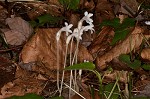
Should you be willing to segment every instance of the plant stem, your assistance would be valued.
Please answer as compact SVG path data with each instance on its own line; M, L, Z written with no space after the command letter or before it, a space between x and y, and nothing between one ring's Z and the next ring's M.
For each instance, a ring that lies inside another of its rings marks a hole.
M64 79L64 75L65 71L63 70L61 83L60 90L60 95L61 97L63 83ZM67 54L68 47L68 43L66 46L65 58L64 63L64 69L66 66Z
M57 86L58 90L60 90L59 83L59 42L57 40L57 58L56 56L57 60Z
M116 81L109 95L107 99L110 99L113 93L118 82L119 78L117 76Z

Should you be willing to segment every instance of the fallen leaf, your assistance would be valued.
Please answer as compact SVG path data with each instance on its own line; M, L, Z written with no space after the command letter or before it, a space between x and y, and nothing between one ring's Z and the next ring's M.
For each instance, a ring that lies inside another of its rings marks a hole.
M28 63L35 62L40 65L36 66L33 66L34 69L38 67L41 67L38 69L36 69L36 71L40 71L39 69L43 70L40 72L47 74L52 75L50 71L56 71L57 69L57 61L56 57L57 53L57 49L56 34L59 29L60 28L50 28L48 29L38 29L36 30L36 34L27 42L23 49L21 53L21 58L23 62L24 63ZM78 61L79 62L83 62L85 60L93 61L93 60L92 56L84 46L80 45L79 44ZM63 69L64 60L65 50L66 48L65 35L64 33L61 37L59 44L59 48L60 54L59 52L60 59L59 66L60 64L60 69ZM74 52L75 51L76 43L74 43L73 46L72 52Z
M14 17L16 18L7 18L6 20L6 24L8 24L8 25L10 29L11 30L5 31L4 30L5 37L8 44L13 45L20 45L24 43L24 42L28 40L28 39L32 33L33 32L33 28L29 25L29 23L24 20L23 19L19 17Z
M146 48L144 49L143 49L141 53L141 57L144 59L150 60L150 48Z
M103 27L101 31L97 36L95 39L94 37L94 39L90 45L89 47L88 45L88 49L93 56L95 57L98 55L96 54L101 55L105 53L105 52L111 48L110 45L110 44L112 40L114 35L114 31L113 28L109 27Z
M143 39L143 35L142 37L141 34L143 31L143 29L139 27L135 27L133 31L131 33L125 40L121 42L117 45L115 46L109 51L103 55L102 56L98 56L96 60L96 64L99 69L101 70L107 67L106 64L106 63L111 61L112 59L117 57L121 54L126 54L133 50L137 48L141 45Z

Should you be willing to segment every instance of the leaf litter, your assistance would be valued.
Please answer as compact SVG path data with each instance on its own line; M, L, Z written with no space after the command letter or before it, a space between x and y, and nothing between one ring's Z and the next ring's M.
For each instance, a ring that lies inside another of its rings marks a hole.
M15 95L21 96L27 93L34 93L46 96L53 96L57 95L56 82L56 73L57 69L56 54L56 40L55 38L56 34L60 28L53 28L47 27L52 24L43 24L43 28L38 27L34 29L25 20L27 17L21 17L27 15L28 17L28 19L36 21L35 19L39 16L46 14L50 14L54 16L61 16L65 15L68 22L77 25L77 21L79 21L83 13L74 12L72 8L66 9L55 0L49 2L51 7L47 4L43 2L20 2L22 3L12 2L16 5L13 5L16 16L17 14L20 17L6 18L3 14L0 18L4 18L8 26L4 26L2 23L1 31L3 32L3 37L5 41L10 47L13 54L13 58L18 56L18 60L13 61L13 59L11 59L9 54L0 55L9 59L13 62L9 62L2 60L0 61L8 63L5 65L6 69L10 65L17 67L16 72L5 75L6 76L14 76L16 79L9 79L1 85L1 93L0 98L6 98ZM145 31L150 31L147 30L148 26L139 24L137 23L133 28L129 27L130 31L127 37L118 41L113 45L111 45L113 38L115 35L115 29L110 26L103 26L100 31L99 24L106 20L111 20L117 17L121 17L116 15L121 14L123 15L123 19L119 19L124 21L124 17L128 17L129 16L136 19L140 23L143 19L147 20L148 15L147 12L140 12L144 15L136 15L135 13L139 12L137 8L141 5L135 0L136 4L127 0L120 0L120 2L114 0L110 0L111 2L104 0L99 1L91 0L81 0L78 6L84 13L84 9L90 12L94 13L94 21L95 29L98 34L95 33L91 35L83 35L85 36L79 45L78 63L82 63L86 60L96 63L96 68L102 73L104 77L104 81L103 83L107 82L108 83L115 81L117 75L120 75L120 82L127 84L128 80L126 78L129 72L134 72L138 73L138 76L133 74L133 79L135 75L135 83L142 83L146 85L141 88L134 90L132 89L133 93L140 94L136 97L143 96L148 96L149 84L148 86L150 80L148 79L149 75L149 63L150 58L149 53L149 34L145 34ZM126 54L131 55L131 62L135 60L140 60L142 63L140 69L136 70L130 68L127 63L125 63L119 60L119 55ZM60 60L59 65L61 66L61 70L63 70L63 65L65 53L65 42L66 38L64 33L60 39L60 45L59 43L60 51ZM23 47L21 52L14 52L11 48L11 46L17 46L22 45ZM91 93L88 91L86 92L84 91L80 94L86 97L87 95L89 99L93 97L88 95ZM69 73L65 73L65 78L66 82L69 81ZM75 52L76 45L76 41L74 41L72 46L74 48L72 52ZM6 49L2 45L5 42L1 42L0 51ZM63 22L53 21L57 23L56 24L64 22L64 18L58 20ZM113 72L107 71L111 65L113 69L114 68ZM96 90L95 92L95 98L99 99ZM147 77L143 80L139 79L144 75ZM139 84L135 84L133 89L139 87ZM74 95L72 99L79 98L78 95ZM15 9L18 6L20 6L19 12ZM88 76L85 72L84 76L89 80ZM92 83L97 84L96 80L93 80ZM56 83L51 86L47 86L51 83ZM5 2L1 2L2 6ZM20 13L20 12L24 11L24 14ZM61 23L59 27L63 27ZM0 9L6 9L3 7ZM69 62L67 62L67 63L69 67ZM1 67L5 67L2 64ZM124 87L123 90L127 90ZM128 95L126 91L125 95ZM144 14L147 15L145 18ZM54 88L56 90L51 90ZM71 53L67 53L68 55ZM138 57L138 59L134 59ZM86 84L85 82L82 83Z

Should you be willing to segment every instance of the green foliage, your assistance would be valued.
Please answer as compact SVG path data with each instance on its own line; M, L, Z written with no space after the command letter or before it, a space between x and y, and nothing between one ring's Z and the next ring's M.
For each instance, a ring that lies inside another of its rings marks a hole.
M81 69L88 70L94 70L95 69L95 65L93 63L89 62L83 62L85 63L76 64L65 68L65 70L73 70L77 69L77 70Z
M80 0L58 0L61 5L64 5L62 6L68 10L77 10L80 2Z
M115 34L113 39L111 43L111 45L113 45L120 40L126 39L125 38L128 34L130 31L128 30L120 30L122 31L117 30L116 32L115 30Z
M114 86L114 83L110 83L104 86L105 93L107 97L111 94L110 93L112 90ZM115 88L110 98L111 99L118 99L119 98L119 94L116 94L120 92L119 91L116 85Z
M150 70L150 64L143 64L141 67L146 70Z
M130 60L130 56L128 55L123 54L119 56L119 60L121 60L121 61L126 63L130 68L134 69L138 69L141 65L141 61L140 60L136 60L136 58L133 62Z
M43 26L44 24L49 23L50 25L54 25L58 23L60 21L64 19L63 17L59 17L53 16L50 14L43 14L45 15L38 16L37 19L33 20L29 22L33 28L34 27ZM36 22L36 20L37 20L37 21Z
M100 27L105 26L109 26L114 28L114 30L115 34L113 39L111 45L113 45L120 40L121 40L125 39L130 31L128 28L131 27L135 26L135 19L131 18L128 18L124 19L122 23L120 23L120 19L119 18L115 18L112 20L107 20L103 21L100 25Z
M141 7L142 8L146 9L150 9L150 5L146 5L142 4Z
M6 99L45 99L43 97L32 93L29 93L23 96L13 96L9 98Z
M103 26L109 26L115 28L119 27L121 24L120 23L120 19L119 18L115 18L112 20L105 20L100 24L100 28Z
M119 56L119 60L127 64L130 68L134 69L134 70L140 68L140 67L146 70L150 70L150 64L143 64L140 60L137 59L134 59L133 61L130 60L130 55L123 54ZM142 64L143 64L143 65Z

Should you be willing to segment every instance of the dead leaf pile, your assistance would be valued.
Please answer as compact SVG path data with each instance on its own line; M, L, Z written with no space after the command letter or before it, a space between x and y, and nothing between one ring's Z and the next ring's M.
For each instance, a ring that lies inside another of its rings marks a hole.
M24 45L22 50L19 54L19 58L16 63L7 62L0 58L0 61L8 63L6 64L0 63L0 78L6 80L3 82L1 82L1 93L0 97L1 99L9 97L16 95L21 96L27 93L33 93L40 94L44 92L45 87L50 90L47 82L52 79L52 80L56 81L57 61L57 49L56 34L60 28L50 28L48 25L43 28L37 27L34 31L33 29L26 20L36 21L38 20L34 20L39 16L46 14L49 14L53 16L59 16L65 18L60 21L59 27L62 27L62 22L66 22L71 23L76 27L78 25L78 21L82 18L83 14L82 12L87 11L93 13L93 17L95 29L96 33L101 28L99 27L100 23L107 19L108 20L115 18L120 18L120 24L124 18L129 16L136 19L137 23L134 28L129 28L132 30L127 36L124 40L121 40L111 47L110 43L112 42L115 32L114 28L107 26L102 27L100 32L98 34L94 33L91 35L87 34L82 35L84 36L79 46L78 59L78 63L82 63L86 60L90 61L96 64L96 68L101 71L104 77L103 83L114 82L119 75L120 78L118 83L122 82L127 85L128 80L127 76L129 71L133 71L133 69L129 69L125 63L119 61L118 57L122 54L127 54L137 52L140 56L141 59L150 61L150 51L149 47L144 46L140 54L141 43L145 40L148 46L150 34L149 36L149 32L145 33L147 27L139 26L140 21L149 17L147 12L145 10L139 14L139 3L134 0L80 0L80 4L78 6L81 11L73 11L60 4L57 0L47 0L47 2L14 2L6 4L5 8L5 12L0 14L0 21L5 21L7 25L4 29L3 26L0 26L1 29L4 34L3 36L5 41L9 44L15 46ZM63 70L64 60L66 49L66 37L65 33L62 33L59 43L59 58L60 56L59 65L60 69ZM141 81L136 81L135 87L136 91L141 91L140 95L141 94L145 93L136 87L142 83L147 84L144 90L149 90L149 86L147 82L149 83L150 79L145 79ZM85 92L84 90L79 93L88 99L93 99L89 91ZM149 76L145 70L141 68L138 70L134 70L140 75L145 74ZM114 70L111 74L104 71L108 66L109 64ZM72 55L74 54L76 47L76 42L74 39L72 46ZM17 17L6 18L7 14L11 15L12 9ZM95 99L99 99L100 98L97 91L95 91ZM71 99L80 99L79 95L74 95ZM17 56L15 52L9 49L15 56L15 60ZM70 55L69 51L71 45L69 45L67 55ZM45 91L46 95L49 96L50 91ZM0 5L4 5L5 3L0 1ZM69 65L68 58L67 56L67 65ZM96 80L92 78L95 85ZM70 76L65 75L66 79ZM3 45L0 41L0 47ZM33 31L36 33L32 35ZM8 78L12 76L12 79ZM126 88L123 86L123 90ZM12 64L14 67L11 68ZM15 80L13 79L15 75ZM139 80L139 75L137 78ZM84 86L86 90L87 87ZM55 82L54 86L56 87ZM6 13L6 9L8 10ZM87 76L86 74L85 80ZM85 82L83 82L87 86ZM125 70L127 71L120 71ZM69 81L69 79L66 80ZM52 87L50 83L51 88Z

